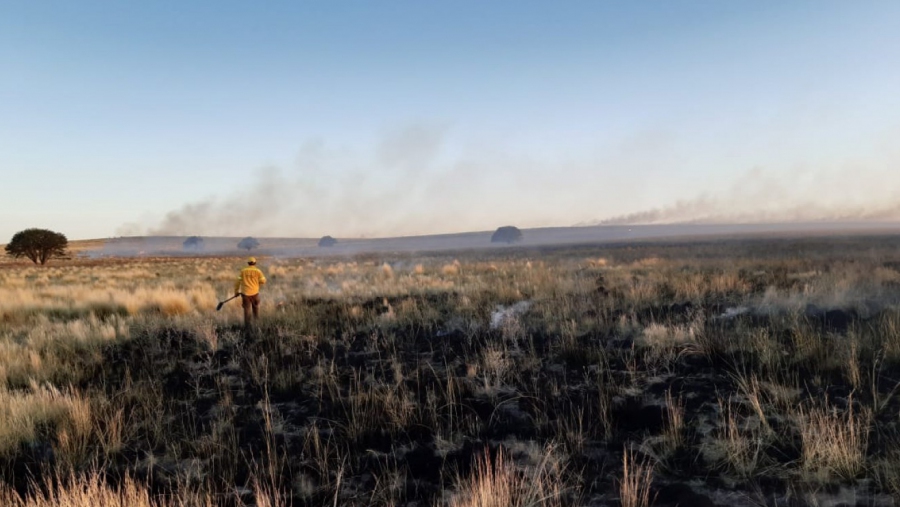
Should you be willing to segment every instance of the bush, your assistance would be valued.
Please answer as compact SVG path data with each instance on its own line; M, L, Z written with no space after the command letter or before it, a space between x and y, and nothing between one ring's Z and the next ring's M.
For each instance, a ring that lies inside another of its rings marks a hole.
M338 241L334 238L328 235L326 235L319 240L318 245L320 247L330 247L334 246L337 242Z
M186 239L183 243L184 250L193 251L199 251L203 249L204 241L202 237L196 236L191 236Z
M517 227L511 226L504 226L498 228L493 234L491 238L491 243L505 243L510 244L521 240L523 236L521 231Z
M237 247L240 249L244 249L249 251L260 246L259 241L252 237L245 237L238 243Z
M63 234L44 229L31 228L16 233L5 248L6 253L16 258L26 257L36 264L44 265L52 257L62 257L66 255L67 239Z

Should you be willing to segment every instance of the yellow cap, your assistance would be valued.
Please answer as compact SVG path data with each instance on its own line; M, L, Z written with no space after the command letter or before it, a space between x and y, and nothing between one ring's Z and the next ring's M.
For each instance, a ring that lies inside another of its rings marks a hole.
M247 260L248 264L254 264L257 262L255 257L249 257Z

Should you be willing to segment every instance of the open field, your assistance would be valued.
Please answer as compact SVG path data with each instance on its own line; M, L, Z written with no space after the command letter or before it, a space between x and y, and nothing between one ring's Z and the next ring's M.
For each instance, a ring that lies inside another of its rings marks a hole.
M259 328L243 332L237 300L215 312L216 303L229 295L241 257L74 258L40 267L8 260L0 264L0 505L38 506L385 505L450 506L734 506L895 505L900 488L900 236L859 235L798 238L715 239L574 246L524 246L449 253L377 253L298 258L262 256L259 264L268 277Z
M838 235L900 235L900 223L887 221L856 222L848 221L804 223L717 224L603 225L591 225L571 227L551 227L524 229L522 238L516 246L532 248L555 246L562 247L579 244L601 244L658 240L671 240L684 241L687 237L699 240L757 237L824 237ZM431 254L450 251L495 250L505 248L505 244L490 243L493 231L477 231L464 233L378 238L338 238L334 246L326 248L317 247L319 238L259 238L260 245L254 252L263 255L277 257L317 257L354 255L377 252L384 254ZM185 251L183 246L186 236L140 236L110 238L103 240L84 240L70 242L70 251L75 258L153 257L194 256L235 256L247 252L237 248L240 237L204 237L202 248Z

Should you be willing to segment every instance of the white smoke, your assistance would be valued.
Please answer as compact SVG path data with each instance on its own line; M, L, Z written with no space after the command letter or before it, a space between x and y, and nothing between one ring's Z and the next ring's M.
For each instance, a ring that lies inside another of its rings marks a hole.
M569 224L589 225L695 223L756 223L891 220L900 220L900 179L897 167L900 154L891 144L860 160L839 161L820 168L755 167L720 188L704 181L686 183L679 175L689 173L691 157L681 156L674 138L662 132L637 133L598 151L554 160L512 155L483 145L469 146L448 142L448 126L420 124L389 133L369 152L331 147L320 141L304 144L292 169L266 167L228 196L196 200L170 212L154 225L125 224L118 231L119 235L177 235L285 237L353 237L394 236L491 230L503 224L522 228ZM636 203L651 203L644 211ZM724 167L723 173L733 172L736 167Z

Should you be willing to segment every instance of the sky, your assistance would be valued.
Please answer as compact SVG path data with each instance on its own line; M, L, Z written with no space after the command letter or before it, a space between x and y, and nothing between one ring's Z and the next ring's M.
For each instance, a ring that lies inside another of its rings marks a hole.
M47 228L81 239L143 234L373 237L491 230L503 225L527 227L682 221L900 220L900 1L582 1L326 2L164 1L11 1L0 3L0 243L28 226Z

